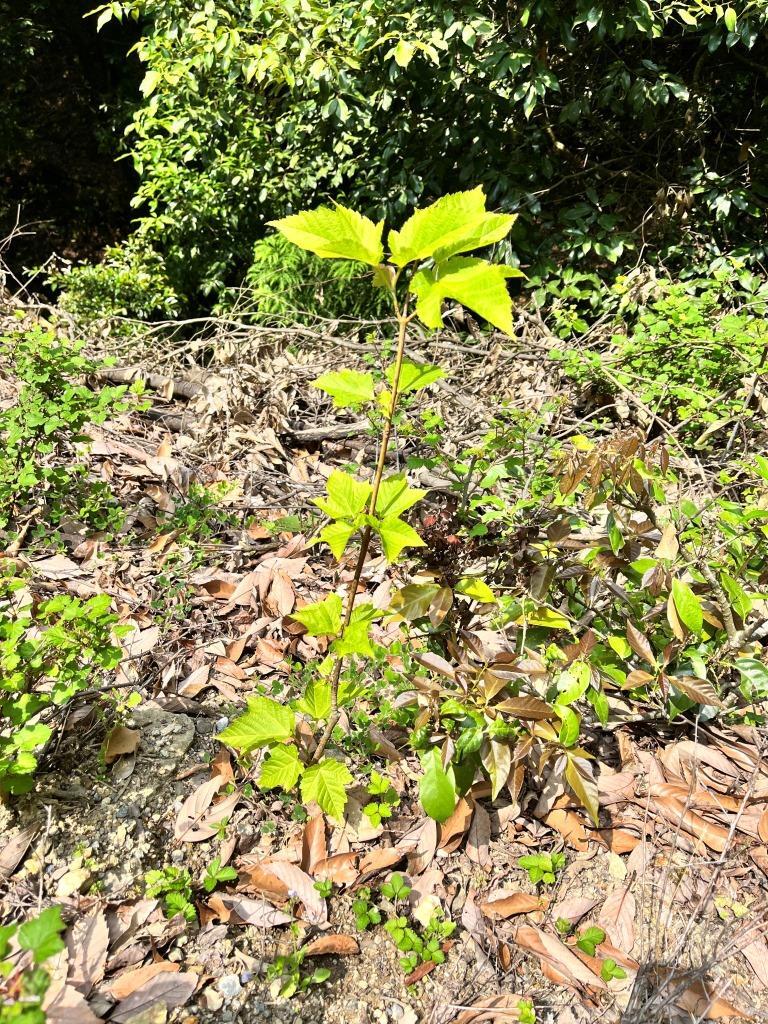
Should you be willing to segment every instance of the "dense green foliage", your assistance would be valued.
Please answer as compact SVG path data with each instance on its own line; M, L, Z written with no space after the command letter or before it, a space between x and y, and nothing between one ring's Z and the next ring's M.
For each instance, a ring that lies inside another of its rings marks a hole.
M48 908L22 924L0 924L0 1024L44 1024L48 1017L42 1008L44 997L50 985L51 978L47 970L41 965L62 951L65 945L61 935L66 928L59 906ZM32 964L20 971L13 955L18 950L31 953Z
M88 424L99 424L129 407L123 400L128 388L105 386L95 393L83 381L83 377L98 370L98 364L82 355L83 344L57 338L54 334L37 329L0 338L0 373L14 378L21 385L14 403L0 412L0 537L6 531L31 525L33 533L43 531L48 535L67 513L98 529L119 524L119 513L106 484L92 478L77 456L78 445L88 445L91 439L84 431Z
M492 206L522 213L510 247L539 281L570 265L610 275L613 265L639 255L680 265L694 253L701 264L725 251L749 247L756 260L768 193L763 178L766 109L762 101L768 10L765 0L740 0L733 8L692 0L653 4L643 1L540 0L518 4L379 1L348 2L229 0L194 8L178 0L116 0L100 10L100 25L136 19L142 32L137 50L146 70L128 138L140 185L134 201L140 218L122 261L113 256L128 306L141 315L212 303L246 279L259 291L280 292L268 252L256 247L266 221L331 195L372 215L399 216L408 206L467 185L485 184ZM71 292L111 295L105 273L70 285ZM318 271L310 261L303 265L310 277ZM137 278L126 290L125 272ZM285 280L297 276L293 260ZM148 272L152 285L138 282Z

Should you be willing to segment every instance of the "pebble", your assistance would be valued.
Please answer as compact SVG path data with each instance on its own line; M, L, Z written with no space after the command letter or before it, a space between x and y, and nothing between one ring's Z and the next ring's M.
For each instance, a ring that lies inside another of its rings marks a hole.
M177 865L183 863L185 859L185 852L182 848L177 848L172 851L171 856L171 861Z
M217 982L216 987L219 993L223 996L225 1000L233 1000L242 990L239 975L231 974L225 975Z

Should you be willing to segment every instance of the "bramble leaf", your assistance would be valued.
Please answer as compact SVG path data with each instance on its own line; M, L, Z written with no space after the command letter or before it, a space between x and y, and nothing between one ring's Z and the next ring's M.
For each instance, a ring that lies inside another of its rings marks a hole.
M314 801L331 817L341 820L347 800L346 788L353 782L353 778L346 765L332 758L325 758L318 763L312 765L305 770L301 780L301 788L302 798L305 802Z
M312 382L313 386L329 394L333 399L334 406L341 408L359 406L373 400L375 396L373 376L369 373L346 369L323 374Z
M340 520L327 525L320 532L318 536L320 540L329 546L334 556L337 560L341 558L351 537L355 533L357 528L353 525Z
M423 389L445 376L444 371L438 366L427 364L420 365L404 359L401 368L398 387L398 393L403 394ZM386 378L391 386L394 382L394 363L386 369Z
M388 562L394 562L405 547L424 546L424 542L415 530L408 524L396 517L392 517L380 521L376 527L376 531L380 536L385 556Z
M297 747L291 745L287 746L280 745L272 749L263 764L259 779L259 785L261 789L280 788L284 790L290 790L294 788L304 768L299 759Z
M248 710L217 735L219 741L239 751L246 752L255 748L288 739L293 736L295 725L295 715L292 710L264 696L256 696L248 699Z
M313 499L314 503L332 519L351 518L357 515L365 509L371 494L371 487L368 483L357 480L350 474L337 470L330 474L327 483L327 498Z
M293 612L291 617L305 626L308 634L312 636L337 636L341 629L342 599L338 594L330 594L322 601L311 604Z
M383 259L382 235L383 221L376 223L352 210L337 205L333 207L322 206L310 211L306 211L267 223L279 231L291 242L324 258L336 258L354 260L374 266L380 264Z
M485 207L485 197L482 185L472 190L446 195L424 209L415 211L399 231L391 230L388 239L392 262L401 267L410 262L423 260L429 257L442 258L491 244L505 237L515 220L515 216L489 213Z
M39 964L60 952L65 946L60 934L66 927L62 919L60 906L53 906L43 911L39 915L20 926L17 933L17 940L21 949L32 951L34 963Z
M312 680L308 685L303 696L296 702L299 710L317 720L324 719L330 715L331 707L331 693L330 686L326 681Z
M512 317L512 302L505 283L507 278L522 277L523 273L515 268L500 264L492 264L478 258L455 257L430 269L421 270L414 275L411 282L411 290L417 297L416 313L425 325L432 328L439 328L442 324L442 304L445 299L453 299L477 313L494 326L511 336L514 332Z
M397 517L418 502L428 491L413 488L409 488L406 478L404 474L398 474L389 477L382 481L379 490L376 503L376 515L382 518Z

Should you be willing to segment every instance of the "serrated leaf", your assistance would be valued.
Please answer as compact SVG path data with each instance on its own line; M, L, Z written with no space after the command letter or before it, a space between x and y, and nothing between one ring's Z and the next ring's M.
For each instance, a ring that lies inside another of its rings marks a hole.
M369 373L346 369L323 374L312 382L313 386L329 394L333 399L333 405L339 408L360 406L375 399L373 376Z
M301 792L304 802L315 801L323 811L339 821L342 817L347 800L346 789L354 780L346 765L332 758L325 758L317 764L312 765L305 770L301 780Z
M408 584L393 595L389 610L396 613L408 621L413 621L427 616L433 599L441 588L435 584Z
M473 190L446 195L424 209L415 211L399 231L389 231L388 242L392 260L397 266L439 255L443 258L491 244L505 237L515 221L515 216L488 213L485 207L485 196L481 185Z
M271 750L263 764L259 779L259 788L264 789L280 788L284 790L290 790L294 788L304 769L303 764L299 761L298 751L295 746L277 746Z
M672 581L671 595L680 621L693 633L697 635L701 632L703 624L703 615L700 600L694 593L689 585L683 581L677 578Z
M596 828L599 824L599 805L597 784L591 774L588 764L576 761L574 757L568 756L565 772L565 781L579 802L586 810Z
M424 542L413 527L396 517L380 520L376 527L376 531L380 536L385 556L388 562L394 562L404 548L411 547L424 546Z
M376 515L384 519L399 516L406 510L414 505L426 495L427 491L409 487L405 474L397 474L384 479L381 483L376 503Z
M264 696L256 696L248 699L248 710L217 735L219 741L241 752L247 752L258 747L292 738L295 726L295 715L292 710Z
M332 519L353 518L366 509L371 493L371 485L362 481L358 481L352 474L337 470L330 474L327 483L327 498L313 499L313 502Z
M355 533L357 528L353 525L340 520L327 525L319 533L319 540L327 544L338 561L341 558L351 537Z
M444 371L438 366L427 364L420 365L405 359L402 363L398 386L398 394L404 394L425 388L445 376ZM391 364L386 371L386 378L390 385L393 386L395 365Z
M65 945L59 934L66 928L61 916L61 908L57 906L52 906L43 911L36 917L24 923L18 928L17 939L20 948L32 952L35 964L39 964L63 950Z
M481 749L481 760L491 782L492 790L492 799L496 799L502 787L506 782L510 772L512 763L512 755L511 748L507 743L492 739L485 739Z
M373 657L374 651L369 636L369 623L366 621L350 622L342 634L331 646L332 653L338 656L342 656L351 654L363 657Z
M455 588L456 593L461 594L482 603L494 603L496 598L492 590L483 580L476 578L465 577L458 582Z
M354 211L338 205L334 207L321 207L277 220L268 222L285 236L291 242L324 258L336 258L354 260L374 266L380 264L383 259L382 235L383 221L376 223Z
M292 612L291 617L305 626L308 634L312 636L337 636L341 629L342 599L338 594L330 594L323 601L314 603Z
M524 276L521 271L507 265L493 264L478 258L455 257L438 265L433 269L420 270L412 277L410 288L417 297L416 313L425 325L432 328L439 328L442 324L442 302L449 298L457 301L477 313L494 326L511 336L514 332L512 317L512 303L506 287L506 279Z
M316 720L327 719L331 711L331 691L330 684L324 681L316 680L311 680L306 689L304 694L297 703L298 709Z
M456 803L455 784L452 775L443 768L440 752L438 748L431 748L422 758L423 775L419 785L419 796L421 804L424 810L430 817L439 822L446 821L454 811Z

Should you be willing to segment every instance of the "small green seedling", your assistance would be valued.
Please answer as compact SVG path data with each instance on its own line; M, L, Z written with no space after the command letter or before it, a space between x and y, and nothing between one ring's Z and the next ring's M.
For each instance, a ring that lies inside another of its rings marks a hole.
M578 948L590 956L595 956L596 947L605 941L606 935L602 929L596 926L590 926L580 933L576 944Z
M328 899L332 895L333 887L333 882L329 878L324 880L318 880L314 882L314 888L323 899Z
M172 918L180 914L188 921L194 921L196 917L196 910L192 900L192 886L190 872L186 869L171 865L167 865L160 870L148 871L145 875L145 890L147 897L163 897L164 911L168 918Z
M213 892L219 884L229 881L236 881L238 877L237 871L233 868L228 866L222 868L220 858L214 858L207 867L205 875L203 876L202 883L204 890L208 893Z
M559 935L568 936L573 930L573 924L565 918L560 917L555 920L555 927Z
M289 954L277 956L274 962L268 966L266 977L267 981L271 982L270 993L274 998L289 999L298 992L306 990L310 986L324 983L330 976L330 971L326 968L317 968L310 974L303 974L302 965L305 958L305 950L301 949Z
M556 875L565 866L566 858L563 853L539 853L521 857L518 861L518 866L526 870L532 883L554 884L556 880Z
M614 959L610 958L606 958L602 963L601 970L601 976L604 981L608 982L613 979L623 979L627 977L626 972L623 968L619 967Z
M536 1024L536 1014L533 1004L530 1000L522 999L518 1003L517 1007L519 1024Z
M393 808L399 805L401 799L388 779L373 770L368 787L368 794L375 798L362 808L369 820L375 828L392 815Z
M352 908L355 918L356 926L359 931L364 931L372 925L377 925L381 923L382 918L379 909L370 903L371 891L369 887L361 887L358 891L357 898L353 901Z
M385 928L392 937L398 950L404 954L399 961L404 971L411 974L420 964L430 961L440 965L445 959L445 953L442 948L443 941L455 931L456 926L454 922L444 920L440 912L437 910L420 936L409 924L407 918L403 916L396 917L386 922Z
M411 887L407 883L403 875L397 872L392 874L387 882L383 883L380 889L382 896L389 900L395 904L407 898L411 891Z

